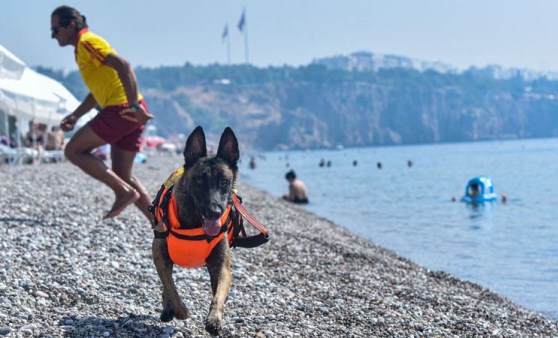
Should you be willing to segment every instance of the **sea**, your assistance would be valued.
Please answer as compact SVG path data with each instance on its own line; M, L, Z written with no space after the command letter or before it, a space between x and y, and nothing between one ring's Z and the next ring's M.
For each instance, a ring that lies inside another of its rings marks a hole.
M240 167L240 180L280 198L289 189L284 174L292 168L308 187L310 202L305 208L342 226L431 270L442 270L462 279L482 285L520 305L558 320L558 139L537 139L505 141L355 148L340 148L333 150L284 151L244 154ZM493 179L496 194L507 196L507 201L474 206L460 202L469 179L482 174ZM249 169L250 156L256 157L255 169Z

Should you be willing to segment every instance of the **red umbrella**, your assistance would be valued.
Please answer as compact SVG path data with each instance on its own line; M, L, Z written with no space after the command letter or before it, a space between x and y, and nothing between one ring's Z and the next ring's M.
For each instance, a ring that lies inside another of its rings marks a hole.
M152 149L156 149L162 144L166 142L166 139L162 138L164 137L156 136L149 136L144 138L144 146L147 148Z

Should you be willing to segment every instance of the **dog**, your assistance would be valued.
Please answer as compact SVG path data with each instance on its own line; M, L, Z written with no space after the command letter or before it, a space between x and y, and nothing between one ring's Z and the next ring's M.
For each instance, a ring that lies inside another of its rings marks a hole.
M156 198L151 209L156 218L154 229L155 237L152 243L152 252L154 264L163 287L161 320L167 322L174 318L183 320L189 317L189 311L181 300L172 276L174 264L190 267L206 266L209 273L213 296L205 323L205 329L211 334L216 335L221 331L224 321L224 306L230 290L232 274L232 260L230 248L231 226L222 226L220 221L234 213L231 209L231 199L238 172L239 149L237 139L231 128L227 127L222 133L216 155L208 157L205 136L202 128L198 126L189 136L185 144L183 173L174 173L165 184ZM189 238L194 245L210 244L207 257L197 257L195 262L181 262L181 259L189 259L191 255L173 247L182 238ZM168 236L169 226L163 221L174 217L179 223L179 229L174 232L175 236ZM165 200L170 204L175 203L175 216L169 206L167 215L161 209L161 205ZM171 189L170 184L173 190L168 193L160 193ZM180 231L185 235L175 234Z

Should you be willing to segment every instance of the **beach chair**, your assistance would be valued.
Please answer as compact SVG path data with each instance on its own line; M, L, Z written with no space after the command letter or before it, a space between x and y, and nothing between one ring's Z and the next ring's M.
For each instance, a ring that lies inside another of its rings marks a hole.
M62 150L45 150L42 155L41 162L46 163L56 163L64 161L65 159L64 151Z

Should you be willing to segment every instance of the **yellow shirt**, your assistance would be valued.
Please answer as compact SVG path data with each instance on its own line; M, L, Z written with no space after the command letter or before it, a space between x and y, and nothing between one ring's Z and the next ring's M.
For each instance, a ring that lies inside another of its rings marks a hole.
M86 85L100 107L104 108L108 106L127 104L128 102L124 88L116 71L112 68L104 65L105 58L110 54L118 54L108 42L101 37L91 32L87 29L84 29L79 32L75 52L76 62L79 68L80 73ZM138 100L144 98L138 92Z

